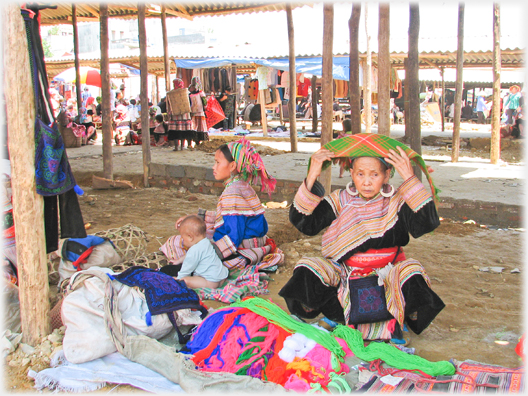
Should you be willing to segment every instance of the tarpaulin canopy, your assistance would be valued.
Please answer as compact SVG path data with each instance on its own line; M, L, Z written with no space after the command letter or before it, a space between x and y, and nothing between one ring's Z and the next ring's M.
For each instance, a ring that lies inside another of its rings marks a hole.
M177 67L188 69L205 68L209 68L234 65L246 65L255 64L289 72L289 58L273 58L269 59L249 58L201 58L199 59L173 59ZM308 58L296 58L296 73L305 73L322 77L322 57L310 57ZM345 57L333 57L333 79L349 81L349 56Z

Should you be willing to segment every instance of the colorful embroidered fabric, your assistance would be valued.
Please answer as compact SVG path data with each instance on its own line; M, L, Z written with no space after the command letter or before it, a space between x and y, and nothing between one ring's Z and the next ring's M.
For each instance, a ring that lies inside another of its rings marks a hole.
M46 125L37 117L35 124L35 155L36 177L36 185L37 193L44 196L51 196L63 194L73 188L76 184L67 156L62 137L57 128L55 122L52 128Z
M365 252L358 252L343 262L345 264L352 267L367 268L371 269L376 268L381 268L388 264L400 261L405 260L405 255L401 248L396 258L395 256L398 249L397 247L376 249L370 249Z
M434 184L423 159L420 155L410 148L396 140L384 135L369 133L361 133L348 136L328 142L323 147L335 153L335 157L334 162L343 162L342 158L371 157L387 158L389 148L398 152L397 147L401 147L406 153L411 161L418 165L426 177L430 185L435 202L438 200L437 195L440 191ZM330 166L330 161L323 162L323 170ZM348 170L349 162L345 160L345 166ZM308 168L310 167L310 162Z
M220 301L226 303L232 303L245 296L252 296L269 293L268 286L268 281L269 277L265 274L260 272L256 266L250 266L241 271L235 278L231 276L227 279L227 283L221 288L212 289L210 288L203 288L195 289L200 299L205 300L207 299Z
M349 285L350 301L351 309L347 317L348 324L373 323L392 319L392 315L388 312L385 294L384 287L378 285L378 276L367 276L348 280Z
M259 154L250 143L251 142L243 138L238 141L228 143L228 146L235 162L236 162L238 172L241 174L243 180L244 180L251 184L262 184L262 191L271 194L275 189L276 181L266 170L263 161Z
M195 291L187 287L184 281L177 280L167 274L147 268L138 266L134 266L117 275L108 275L111 279L116 280L130 287L141 287L144 291L145 297L149 311L146 315L146 321L147 325L152 324L151 315L156 315L166 313L177 332L180 344L187 341L178 328L174 315L174 311L188 308L197 310L201 312L204 319L207 314L207 309L200 304L199 298Z

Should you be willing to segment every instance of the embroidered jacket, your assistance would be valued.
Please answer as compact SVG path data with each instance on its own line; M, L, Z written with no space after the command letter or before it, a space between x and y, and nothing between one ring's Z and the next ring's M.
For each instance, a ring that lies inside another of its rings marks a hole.
M409 234L415 238L432 231L441 224L431 194L423 185L416 176L412 176L399 187L391 198L387 198L380 195L368 201L358 196L352 196L344 189L336 190L324 198L324 187L317 181L310 192L306 187L305 182L300 186L290 210L290 221L300 231L307 235L314 236L327 227L322 239L322 255L327 258L341 262L358 252L364 252L370 249L377 249L407 245L409 241Z
M226 186L218 201L216 211L207 211L205 214L205 220L207 225L214 230L213 239L216 245L220 250L224 258L236 253L238 248L245 239L264 237L267 233L268 229L268 224L264 216L265 211L254 189L246 181L238 180Z

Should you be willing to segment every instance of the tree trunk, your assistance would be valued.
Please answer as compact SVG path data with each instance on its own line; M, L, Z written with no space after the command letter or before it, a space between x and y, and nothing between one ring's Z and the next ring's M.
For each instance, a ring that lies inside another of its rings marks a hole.
M420 20L419 17L419 4L410 4L409 48L405 81L406 85L405 90L408 96L408 101L409 105L405 115L405 129L409 128L410 147L419 154L421 154L421 134L420 111L419 88L419 59L418 44ZM421 181L422 175L418 166L413 166L414 173Z
M365 76L363 90L363 116L365 123L365 133L371 133L372 121L371 89L372 60L372 55L370 51L370 38L368 30L368 3L365 3L365 21L366 43L366 59Z
M147 46L147 40L145 22L146 7L145 3L138 3L137 7L138 11L138 25L139 35L140 57L140 68L141 72L140 79L141 92L140 90L141 110L141 129L142 141L143 163L143 173L144 187L149 187L149 177L151 157L150 148L149 110L148 101L148 69Z
M491 164L497 164L500 157L500 91L501 85L500 81L501 65L500 34L500 6L498 3L494 3L493 8L493 39L494 43L493 52L493 98L491 126L490 160Z
M359 73L360 66L359 57L359 41L358 37L359 33L359 27L361 11L361 3L353 3L351 16L349 20L350 40L350 47L349 62L350 66L349 89L349 98L351 110L352 134L361 133L361 111Z
M453 122L452 156L452 162L458 162L460 147L460 126L461 110L463 87L463 70L464 54L463 50L464 28L464 10L465 6L464 3L459 3L458 28L458 46L457 50L456 73L455 106L455 112Z
M6 4L3 10L3 43L4 89L6 112L6 118L9 134L7 141L11 162L11 182L17 254L21 327L24 343L34 346L40 343L42 338L50 333L49 304L49 290L44 227L43 198L36 191L35 162L35 139L34 135L36 114L25 24L20 12L20 5L16 3Z
M81 114L80 110L82 106L83 107L82 103L81 90L80 71L79 50L79 41L76 10L76 5L72 3L72 25L73 29L74 51L74 63L76 74L76 80L75 85L76 89L77 109L77 114Z
M311 80L312 98L312 104L311 102L312 110L312 132L316 132L318 128L317 103L318 105L318 96L316 88L317 76L313 75Z
M322 119L321 146L332 140L333 114L333 28L334 10L333 3L324 3L323 10L324 19L323 28L322 74ZM329 167L321 173L320 180L328 195L331 190L331 167ZM312 113L316 116L316 109L312 109Z
M389 3L379 3L379 8L378 61L378 134L390 136L390 120L391 116L390 101L390 73L391 69L389 40L390 36L390 7Z
M103 149L103 177L107 179L113 179L113 159L112 150L113 132L112 119L113 115L111 109L111 101L116 99L111 96L110 81L109 60L108 11L108 3L100 3L100 47L101 57L100 66L102 98L102 119Z
M168 42L166 22L166 7L163 2L161 5L161 15L162 35L163 43L164 71L166 93L167 92L171 91L170 72L170 62L168 54Z
M288 108L290 131L291 152L298 152L298 141L296 125L296 78L295 80L296 72L295 60L294 39L294 29L291 4L286 2L285 8L286 8L289 51L289 75L290 79L289 83L290 95L288 102Z

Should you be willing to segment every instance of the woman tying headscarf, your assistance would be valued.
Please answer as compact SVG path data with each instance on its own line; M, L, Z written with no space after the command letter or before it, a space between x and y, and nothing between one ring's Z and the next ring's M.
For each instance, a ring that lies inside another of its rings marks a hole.
M221 145L216 151L213 172L215 179L223 181L225 188L220 197L215 211L198 210L198 215L204 219L208 230L207 235L214 243L215 251L228 269L243 268L249 265L258 265L259 269L271 269L282 262L284 257L281 251L277 249L273 240L267 237L268 224L264 215L265 211L256 193L250 184L261 184L263 192L273 193L277 181L268 174L260 156L246 139ZM181 236L171 236L160 249L174 265L181 263L186 253ZM175 227L179 228L185 216L177 220Z
M290 221L304 234L312 236L327 228L322 237L322 257L301 259L296 265L292 277L278 294L284 298L291 313L304 318L314 318L321 313L331 320L355 326L367 340L391 340L395 343L405 344L402 331L405 324L417 334L421 333L445 306L431 288L430 280L420 262L405 257L402 247L409 243L409 234L416 238L434 230L440 223L435 204L437 190L434 186L422 158L415 152L398 141L382 135L363 133L332 141L312 155L307 176L297 193L290 209ZM345 188L336 190L326 196L323 186L317 180L322 170L330 165L331 161L344 163L353 180ZM429 181L432 191L426 189L413 172L410 158L419 165ZM404 182L396 189L388 182L395 169Z

